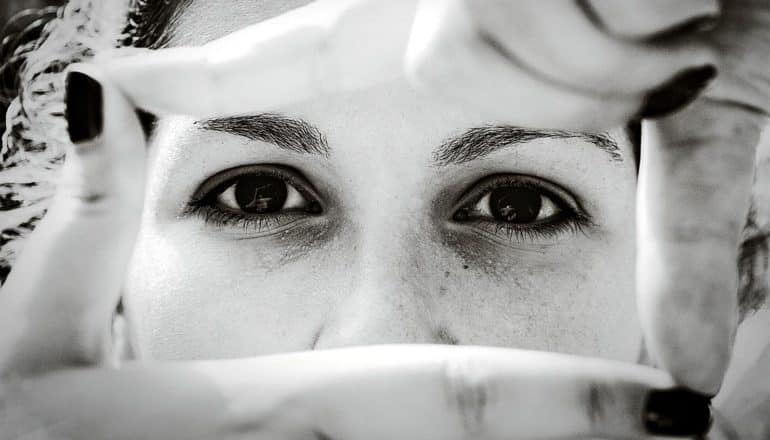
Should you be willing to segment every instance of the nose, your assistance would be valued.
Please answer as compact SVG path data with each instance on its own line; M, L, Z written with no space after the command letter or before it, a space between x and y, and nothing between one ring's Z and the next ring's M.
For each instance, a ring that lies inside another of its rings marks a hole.
M347 269L355 272L347 275L352 281L352 289L342 294L333 312L329 315L316 340L314 349L325 349L364 345L421 343L452 344L456 341L449 328L441 321L429 283L430 259L420 249L419 240L408 235L383 228L377 233L370 232L356 247L356 265Z

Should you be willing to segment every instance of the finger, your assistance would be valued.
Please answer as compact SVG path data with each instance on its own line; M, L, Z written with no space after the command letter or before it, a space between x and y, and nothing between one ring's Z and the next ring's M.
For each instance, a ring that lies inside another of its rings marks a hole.
M489 120L510 121L520 126L597 131L621 125L637 114L642 103L642 97L620 97L604 98L566 89L542 80L510 62L493 42L483 39L476 31L475 26L462 1L442 2L440 8L426 0L418 9L415 20L415 29L407 49L406 74L411 84L421 91L465 103L483 112Z
M70 135L76 143L70 146L57 193L47 214L28 241L0 296L0 372L7 375L32 374L68 365L89 363L97 360L110 318L116 304L124 268L130 255L142 205L144 174L144 138L134 110L116 88L106 81L94 66L74 66L67 82L67 111Z
M763 50L770 47L770 26L767 26L767 18L770 14L770 3L764 0L730 0L724 2L724 11L718 27L714 32L710 32L707 37L720 56L720 77L708 91L709 96L719 100L736 102L755 109L766 114L770 108L770 88L766 87L767 65Z
M37 419L16 421L15 426L47 426L54 438L341 438L445 440L462 439L610 437L615 438L647 438L651 435L697 436L708 427L709 411L707 399L673 388L668 374L640 366L554 354L492 348L415 345L409 346L375 346L299 353L242 360L205 362L116 370L62 372L7 388L7 414L36 415Z
M639 307L645 338L653 359L684 385L707 394L716 394L728 364L737 323L738 251L739 242L748 211L757 143L763 122L761 116L741 107L703 99L679 113L664 120L645 123L639 186L637 282Z
M200 47L166 49L117 59L107 64L109 77L141 108L157 114L178 113L201 117L223 116L267 111L329 93L350 91L402 77L404 56L416 2L390 2L381 0L317 1L246 28Z
M716 64L716 55L705 43L689 39L670 44L654 45L613 38L595 26L576 2L563 1L555 2L544 2L536 0L525 0L514 2L496 0L484 2L465 2L469 11L478 22L483 32L487 33L508 52L510 57L528 68L535 74L567 87L604 96L632 96L646 93L657 88L688 70Z
M707 30L713 27L720 13L720 5L718 0L686 0L682 1L656 0L635 0L613 1L580 0L579 3L585 7L586 13L595 18L605 28L614 35L630 38L641 39L663 34L669 34L688 30L692 31Z

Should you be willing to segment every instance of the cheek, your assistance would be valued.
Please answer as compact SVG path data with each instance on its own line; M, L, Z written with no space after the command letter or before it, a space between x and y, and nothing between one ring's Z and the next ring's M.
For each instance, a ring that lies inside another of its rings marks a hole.
M505 251L503 256L498 249L479 247L471 254L464 254L460 261L440 285L442 313L463 344L514 347L595 356L631 362L636 361L640 350L641 331L637 322L634 292L634 240L611 240L582 238L541 255Z
M579 239L539 256L480 245L473 254L459 252L452 246L424 243L415 255L390 256L392 261L409 259L421 269L401 272L398 276L390 268L381 274L388 283L378 283L378 291L357 292L363 288L373 290L371 283L361 283L360 262L363 256L344 239L325 236L304 249L258 246L259 241L217 241L183 227L160 231L146 226L142 231L129 274L124 301L135 344L141 356L164 360L239 357L308 349L337 310L365 293L372 301L337 319L357 319L353 315L384 314L383 303L377 297L393 297L395 291L412 292L401 298L426 301L430 318L464 345L488 345L563 352L635 362L639 352L640 335L633 296L634 249L632 240ZM409 319L393 311L393 320Z
M143 227L128 274L124 297L125 308L131 329L133 342L140 355L155 359L209 359L251 356L310 348L341 284L333 270L338 265L345 268L344 255L338 255L333 239L323 246L307 240L300 246L260 246L261 240L230 241L212 238L196 232L194 227L175 226L170 228ZM290 237L285 237L288 242L301 242ZM323 253L326 258L318 258L317 253Z

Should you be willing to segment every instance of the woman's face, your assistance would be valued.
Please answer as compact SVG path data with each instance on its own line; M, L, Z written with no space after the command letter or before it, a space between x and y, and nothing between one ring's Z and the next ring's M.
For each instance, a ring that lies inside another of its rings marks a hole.
M421 95L400 81L356 93L332 95L251 117L198 122L184 117L162 118L151 148L151 167L145 214L124 297L134 348L139 356L161 359L219 358L378 343L443 343L515 347L635 360L641 347L634 300L634 213L636 174L631 145L621 129L602 137L526 131L506 126L506 121L486 121L470 107ZM298 6L308 1L196 0L177 23L174 45L196 45Z

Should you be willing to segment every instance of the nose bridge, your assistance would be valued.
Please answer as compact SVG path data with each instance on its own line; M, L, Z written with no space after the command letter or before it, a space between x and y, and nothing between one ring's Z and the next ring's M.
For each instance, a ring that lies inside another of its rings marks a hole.
M417 238L419 227L415 226L414 215L411 219L402 212L404 205L389 211L383 208L388 202L386 196L379 206L374 204L364 210L370 212L357 231L355 261L350 290L342 293L334 311L327 319L316 343L316 349L358 345L405 343L441 343L441 334L433 315L432 302L423 286L424 282L419 270L424 264L421 250Z
M368 191L368 197L362 194L356 214L358 218L355 235L358 245L356 254L359 274L357 283L363 290L391 290L403 292L407 290L419 290L420 278L417 272L423 263L421 244L424 233L423 220L426 214L419 197L415 196L415 183L405 183L405 179L380 178L376 191Z

